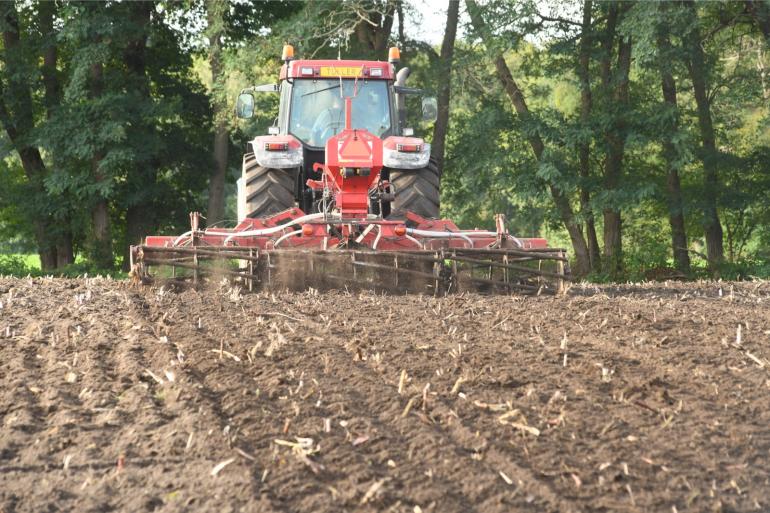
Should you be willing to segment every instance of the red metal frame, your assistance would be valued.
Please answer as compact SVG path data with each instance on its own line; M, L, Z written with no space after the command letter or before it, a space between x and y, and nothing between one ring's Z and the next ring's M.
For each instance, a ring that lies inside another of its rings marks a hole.
M281 67L279 78L281 80L297 78L321 79L336 78L340 77L326 75L322 76L321 72L321 68L338 68L342 70L346 70L350 68L356 68L361 70L358 79L385 80L393 80L395 76L395 72L393 67L390 63L381 61L353 60L292 60ZM308 75L302 74L302 68L311 68L314 74ZM371 69L380 69L382 75L372 76ZM343 74L342 78L356 78L353 74Z
M520 247L505 233L480 230L460 230L450 219L426 219L414 213L408 213L405 221L377 219L325 220L313 220L299 224L290 223L307 215L299 208L292 208L266 218L256 219L245 219L232 229L217 228L191 231L181 236L147 236L146 246L167 247L184 247L192 244L194 236L196 246L233 246L260 249L331 249L339 247L363 247L386 251L405 251L423 249L458 248L469 248L468 241L460 236L471 238L473 248L502 247ZM420 236L410 236L406 233L407 223L415 230L457 234L451 238L436 238ZM522 245L521 249L543 249L548 247L546 239L540 238L516 239ZM238 233L274 227L288 225L277 233L266 236L237 237ZM199 214L193 213L191 217L193 226L198 223ZM294 231L294 233L280 241L280 246L275 246L278 240ZM232 234L237 236L227 240Z
M343 219L366 218L369 207L369 191L379 182L380 172L383 166L383 141L366 130L352 128L351 118L352 104L351 97L346 97L345 102L345 129L339 134L328 139L325 148L326 164L315 164L314 171L322 170L325 180L320 181L308 180L308 186L316 190L326 188L331 190L336 206L339 210Z

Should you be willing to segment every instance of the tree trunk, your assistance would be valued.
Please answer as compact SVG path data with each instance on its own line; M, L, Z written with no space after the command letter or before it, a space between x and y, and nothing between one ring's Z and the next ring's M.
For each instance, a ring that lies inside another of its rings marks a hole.
M628 92L631 55L631 40L623 36L618 36L616 29L621 13L618 2L613 2L609 7L605 32L602 42L602 57L600 63L601 78L604 95L609 101L609 123L604 135L607 151L604 163L604 186L609 195L611 202L616 200L616 193L620 185L625 146L625 117L629 99ZM620 208L611 204L604 208L603 214L604 228L603 234L604 248L604 268L614 279L622 275L623 265L622 240L622 222ZM611 65L614 45L616 38L618 42L617 63L613 74Z
M672 141L673 135L679 131L679 113L677 99L676 85L670 69L671 55L671 47L667 22L664 17L658 29L658 42L659 64L663 97L666 108L674 114L673 123L663 134L662 142L664 158L668 169L667 176L667 202L672 241L672 251L676 268L685 273L690 273L690 263L683 211L683 203L677 161L678 152ZM660 8L662 13L666 12L666 3L661 3Z
M392 28L397 0L389 0L386 5L386 10L383 16L383 20L380 29L375 32L374 45L374 52L378 57L385 54L388 47L388 43Z
M574 272L577 276L586 276L590 271L590 260L588 248L580 226L577 222L569 200L556 184L549 183L548 185L553 201L570 236L576 260ZM498 52L494 60L497 75L517 114L525 120L532 117L522 92L512 75L502 54ZM474 29L481 34L487 48L494 48L487 39L486 28L475 0L466 0L466 5ZM536 132L529 135L528 140L537 160L541 161L544 149L544 144L540 134Z
M406 44L405 29L404 25L405 21L403 6L403 0L396 0L396 7L398 19L398 40L400 47L404 48Z
M121 267L123 271L130 271L130 245L140 244L143 237L147 235L149 224L147 216L152 215L147 205L141 204L129 206L126 211L126 237L127 243L123 249L123 261Z
M224 188L227 171L227 167L229 150L229 131L226 121L217 121L215 128L214 147L213 155L215 166L215 171L210 183L209 190L209 197L207 215L207 225L212 226L213 224L223 220L224 216L224 206L225 202L224 193Z
M135 168L129 177L131 187L134 192L133 196L137 198L134 203L127 206L126 217L126 242L123 248L123 258L122 269L128 272L130 265L130 245L140 243L143 236L147 235L148 228L155 224L155 211L152 193L156 188L157 176L157 166L154 158L136 160ZM149 30L154 3L149 2L130 2L126 4L133 27L135 36L126 46L123 56L129 75L132 92L141 96L140 101L151 104L152 100L149 81L146 71L147 54L146 40ZM139 119L132 128L141 137L151 140L155 137L153 126Z
M46 194L43 180L46 174L46 169L38 148L31 144L31 133L34 127L34 123L30 82L23 72L24 58L20 46L21 35L15 5L11 4L6 6L4 23L3 40L5 59L4 65L7 76L8 90L4 91L0 81L0 121L6 131L9 140L18 153L26 176L34 195L42 200ZM51 222L45 210L36 208L30 212L32 216L31 222L33 226L42 270L47 271L56 268L56 246L51 239ZM12 107L12 112L7 108L6 97Z
M57 73L57 69L58 49L56 45L53 21L56 4L53 2L43 2L38 5L39 24L39 28L42 35L47 38L43 45L42 51L43 63L41 70L43 83L45 92L44 99L46 110L46 115L49 120L52 117L54 108L60 104L60 88Z
M690 262L686 232L683 211L681 189L680 181L677 170L672 161L666 158L669 169L667 176L667 187L669 218L669 222L671 229L673 254L676 268L685 273L689 273L690 269ZM672 148L665 148L664 151L668 155ZM671 146L670 143L666 146Z
M60 103L61 99L60 85L57 72L58 49L56 43L57 32L54 32L53 22L56 6L55 2L42 2L38 5L39 27L40 32L46 39L43 44L42 52L43 62L41 69L42 79L44 87L44 101L46 109L46 117L50 120L56 108ZM74 254L70 218L68 214L56 222L55 238L56 268L60 268L74 263ZM53 167L52 172L56 173L57 165L56 155L52 154Z
M99 195L96 199L91 211L92 235L90 259L95 266L100 269L112 269L114 262L112 250L111 227L108 200L103 196ZM90 90L92 99L98 98L102 95L103 81L103 68L101 63L93 63L90 68ZM91 159L91 168L92 178L97 184L105 179L100 167L103 156L102 150L96 150Z
M368 13L365 20L362 16L354 28L354 32L359 42L377 58L381 59L385 57L385 51L388 46L388 42L391 32L399 0L386 0L383 12L373 11Z
M764 63L765 59L764 49L758 45L756 50L757 52L756 63L757 61L757 68L760 78L763 99L767 102L770 98L770 88L768 88L767 80L768 78L768 71ZM770 47L770 40L768 40L768 47Z
M440 174L442 173L445 155L445 143L448 130L449 120L450 92L452 60L458 20L459 6L459 0L450 0L448 5L446 27L441 49L439 65L441 81L439 86L437 102L438 106L438 115L434 128L431 152L436 163Z
M625 145L625 113L629 100L628 92L631 52L631 43L629 38L621 37L618 44L618 58L616 74L616 86L613 96L613 100L617 109L614 113L614 118L612 126L605 136L607 142L608 152L605 162L604 177L605 189L611 193L616 192L620 185ZM604 255L606 264L605 269L614 277L619 277L623 269L622 238L622 222L620 209L616 207L610 207L604 209Z
M608 7L604 33L601 39L601 55L599 63L602 97L607 98L611 96L612 74L612 59L619 13L617 2L611 2ZM603 230L604 260L602 266L612 277L617 274L616 265L618 261L616 249L613 245L616 238L620 238L621 220L619 216L613 216L613 209L604 208L603 213L604 226ZM612 126L604 136L607 154L604 164L603 176L605 188L607 187L607 165L611 167L617 163L608 164L610 149L608 136L613 130ZM615 257L614 266L611 259Z
M613 2L608 7L608 11L604 36L601 41L600 76L603 88L608 92L611 81L611 65L616 29L618 18L618 8L617 3Z
M701 39L695 4L691 1L686 1L685 6L689 9L693 28L690 34L683 39L689 53L688 66L689 72L693 87L693 93L696 101L698 122L702 145L701 156L704 172L704 190L702 199L703 209L703 224L707 250L707 257L710 270L714 273L718 273L718 267L724 261L723 231L718 212L718 190L719 186L718 167L718 156L708 94L707 73L704 53L701 44Z
M57 238L56 255L57 259L56 263L56 267L60 269L61 268L73 264L75 260L71 228L68 225Z
M601 265L600 250L596 233L594 216L590 202L590 192L588 182L590 178L590 136L578 144L579 170L582 182L580 194L580 204L585 224L591 270L595 272L601 271ZM592 107L592 97L589 72L592 24L591 20L592 0L585 0L583 8L582 32L580 42L578 69L581 91L581 103L580 120L584 130L588 128Z
M99 269L111 269L114 263L112 252L111 228L108 203L105 198L99 198L92 208L91 214L93 238L91 250L91 262ZM97 154L92 158L92 172L97 181L101 180L98 169L99 163L103 157Z
M0 121L7 134L9 139L19 154L26 177L34 192L40 194L42 187L42 174L44 170L44 165L36 148L20 147L19 135L12 118L4 103L4 94L1 82L0 85ZM46 271L56 267L56 257L55 248L51 247L50 241L48 237L49 229L49 224L45 216L38 215L35 211L31 221L41 263L41 268Z
M46 214L42 213L32 220L41 264L41 270L48 271L56 269L57 263L56 241L53 236L54 228L53 224ZM31 147L24 147L19 152L20 158L27 177L34 191L41 197L46 194L43 182L46 171L44 163L37 148Z
M208 0L206 4L208 26L207 33L209 40L209 61L212 77L212 102L215 132L213 150L214 169L210 179L207 215L207 223L209 227L224 218L224 189L227 172L229 145L229 134L227 104L223 87L225 80L222 59L222 38L225 32L224 17L228 4L217 0Z

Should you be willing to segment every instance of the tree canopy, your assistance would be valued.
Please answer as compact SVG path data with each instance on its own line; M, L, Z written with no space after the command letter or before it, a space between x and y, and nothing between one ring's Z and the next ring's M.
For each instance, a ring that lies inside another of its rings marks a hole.
M766 0L654 2L622 1L451 0L432 16L445 23L443 40L425 41L418 6L406 0L296 1L267 2L188 0L181 2L4 2L0 12L0 253L38 253L43 271L68 268L77 260L94 269L126 268L127 247L147 234L184 232L190 211L204 211L212 223L235 218L235 184L247 142L269 126L277 114L277 98L259 95L255 120L236 122L231 109L242 87L277 81L281 45L290 41L302 58L386 58L388 46L400 46L403 64L411 68L410 84L430 91L439 98L439 118L435 126L413 119L415 131L434 143L433 155L442 170L441 213L465 227L492 226L495 213L505 213L512 234L547 237L552 245L568 246L575 274L593 279L626 279L664 275L744 277L770 274L770 3Z

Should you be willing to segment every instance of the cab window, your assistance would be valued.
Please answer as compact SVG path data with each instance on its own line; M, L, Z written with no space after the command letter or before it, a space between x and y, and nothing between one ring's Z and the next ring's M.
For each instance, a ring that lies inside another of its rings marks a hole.
M344 97L352 96L352 128L364 129L376 136L381 137L391 129L391 119L387 85L386 81L374 81L327 79L314 80L304 79L296 79L293 84L289 131L296 137L310 146L323 147L329 138L344 130L345 120Z

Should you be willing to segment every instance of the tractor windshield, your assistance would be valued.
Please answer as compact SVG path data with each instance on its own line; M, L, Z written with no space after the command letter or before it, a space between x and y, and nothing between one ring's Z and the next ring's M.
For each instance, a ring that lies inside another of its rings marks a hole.
M317 147L323 147L328 139L343 130L345 126L344 97L354 96L354 79L342 80L342 91L339 79L296 79L293 84L289 125L289 131L306 144ZM355 85L357 90L352 101L352 128L365 129L374 135L380 137L391 128L391 121L387 82L379 80L365 81L359 79Z

